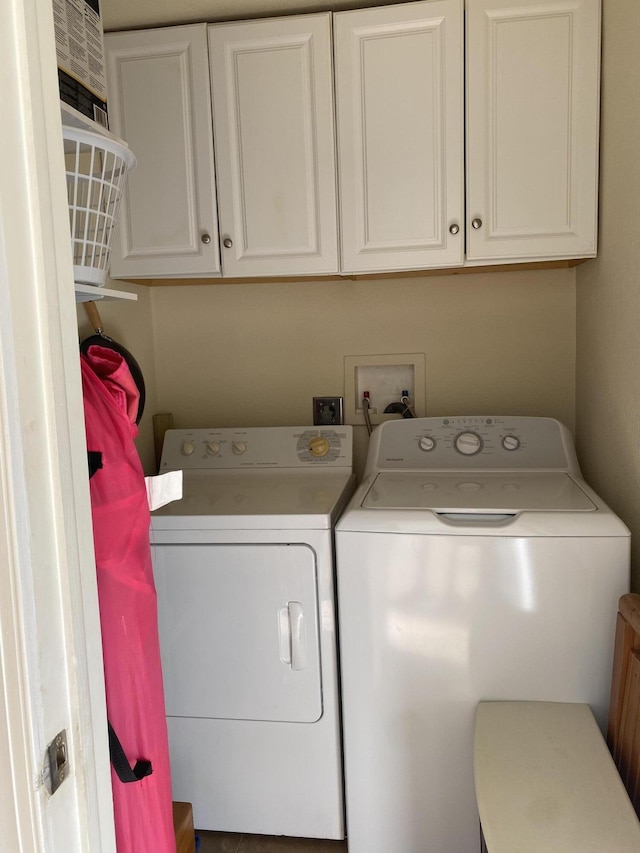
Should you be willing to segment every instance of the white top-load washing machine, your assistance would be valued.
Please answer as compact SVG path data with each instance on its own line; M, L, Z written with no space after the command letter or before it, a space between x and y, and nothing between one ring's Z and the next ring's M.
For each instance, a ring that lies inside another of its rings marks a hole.
M195 825L202 829L339 839L345 837L335 617L333 525L353 490L351 426L331 428L300 427L176 430L166 432L160 471L184 469L183 498L152 514L151 542L159 612L159 623L174 799L193 803Z
M617 602L629 584L629 531L582 479L569 431L554 419L517 417L451 417L386 422L373 432L364 478L336 528L337 565L347 818L349 853L479 853L480 835L473 780L473 728L476 705L481 700L577 701L590 704L603 725L608 704Z

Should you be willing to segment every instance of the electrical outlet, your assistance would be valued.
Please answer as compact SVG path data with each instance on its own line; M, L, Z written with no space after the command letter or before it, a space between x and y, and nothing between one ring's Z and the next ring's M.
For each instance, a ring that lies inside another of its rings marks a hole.
M343 397L313 397L313 421L314 425L340 425L344 423L343 414Z

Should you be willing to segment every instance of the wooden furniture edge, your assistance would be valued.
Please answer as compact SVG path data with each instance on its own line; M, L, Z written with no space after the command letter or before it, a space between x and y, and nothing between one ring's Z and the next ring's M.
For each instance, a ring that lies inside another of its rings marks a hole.
M195 853L196 848L192 804L184 802L178 802L174 801L172 805L173 807L173 817L174 831L176 843L176 853Z
M640 753L636 745L640 740L640 594L628 593L620 597L617 614L609 715L607 727L607 743L637 814L640 816Z
M622 616L627 622L635 633L640 634L640 594L634 593L627 593L620 598L619 605L619 611Z

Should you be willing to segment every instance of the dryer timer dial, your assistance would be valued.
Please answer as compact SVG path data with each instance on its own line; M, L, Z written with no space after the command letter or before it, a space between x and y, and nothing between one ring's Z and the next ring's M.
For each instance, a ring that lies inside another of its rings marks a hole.
M322 457L326 456L330 449L330 443L325 437L319 436L311 439L308 446L310 453L315 457Z

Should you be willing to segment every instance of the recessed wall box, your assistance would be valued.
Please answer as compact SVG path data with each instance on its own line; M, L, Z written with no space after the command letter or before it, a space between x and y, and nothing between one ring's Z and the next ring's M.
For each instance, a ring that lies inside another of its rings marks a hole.
M426 415L425 364L425 355L421 353L409 353L407 354L392 354L345 356L345 422L349 424L365 424L362 402L364 393L368 392L370 403L370 417L373 425L386 420L399 418L400 414L384 414L384 410L389 404L400 401L403 391L409 391L409 405L418 418Z

